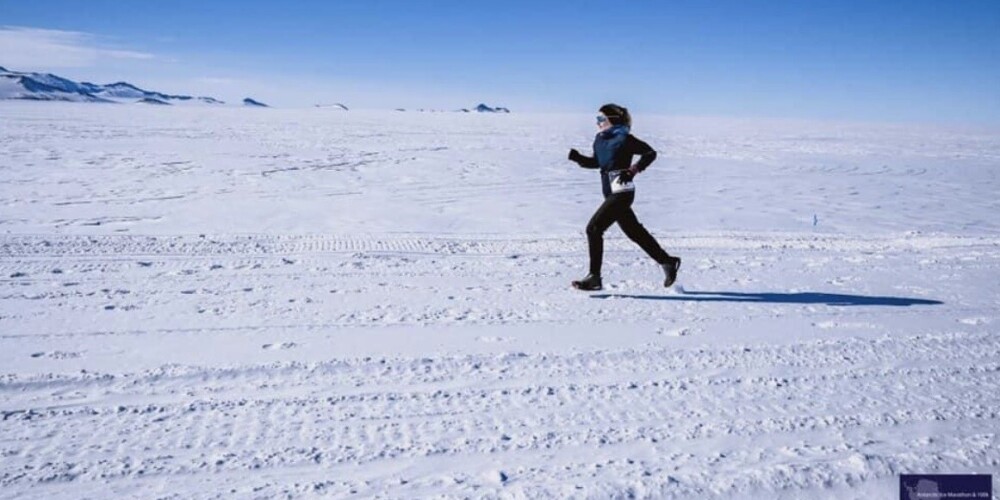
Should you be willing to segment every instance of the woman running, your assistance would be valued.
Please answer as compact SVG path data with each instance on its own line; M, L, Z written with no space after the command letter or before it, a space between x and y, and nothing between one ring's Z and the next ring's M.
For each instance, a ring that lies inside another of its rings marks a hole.
M599 131L596 135L593 146L594 157L584 156L575 149L570 149L569 158L583 168L600 169L604 201L591 218L586 228L588 240L590 261L589 273L584 279L572 282L575 288L582 290L602 290L601 272L603 253L603 234L613 223L617 223L627 237L636 243L663 268L665 275L664 287L670 287L675 281L682 259L668 255L653 237L639 222L631 207L635 198L634 177L650 165L656 158L657 154L649 145L630 134L631 118L627 109L615 104L607 104L601 107L596 118ZM632 165L632 157L639 155L639 161Z

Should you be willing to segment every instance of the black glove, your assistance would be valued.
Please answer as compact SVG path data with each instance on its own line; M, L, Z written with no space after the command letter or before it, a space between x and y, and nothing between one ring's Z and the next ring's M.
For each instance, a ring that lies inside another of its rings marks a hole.
M580 163L582 155L575 149L571 149L568 156L568 159L577 163Z

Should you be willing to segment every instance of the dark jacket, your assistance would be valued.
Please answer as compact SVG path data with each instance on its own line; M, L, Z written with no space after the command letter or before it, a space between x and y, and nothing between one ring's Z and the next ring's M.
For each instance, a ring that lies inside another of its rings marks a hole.
M633 156L641 156L636 165L639 172L644 170L656 159L657 153L646 143L630 134L628 127L619 125L598 133L595 137L593 148L595 156L587 157L572 150L569 159L574 161L584 168L600 169L602 181L602 190L606 198L611 194L610 180L607 173L612 171L623 170L630 168Z

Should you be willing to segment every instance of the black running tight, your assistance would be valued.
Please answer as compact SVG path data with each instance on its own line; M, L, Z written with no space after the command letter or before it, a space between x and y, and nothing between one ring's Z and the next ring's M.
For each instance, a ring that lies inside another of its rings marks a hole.
M603 234L612 224L616 222L628 238L636 243L652 258L659 263L665 262L669 256L660 246L653 236L641 225L631 207L635 197L635 192L629 192L609 195L591 218L586 228L589 246L590 264L590 273L597 277L601 276L601 271L603 255Z

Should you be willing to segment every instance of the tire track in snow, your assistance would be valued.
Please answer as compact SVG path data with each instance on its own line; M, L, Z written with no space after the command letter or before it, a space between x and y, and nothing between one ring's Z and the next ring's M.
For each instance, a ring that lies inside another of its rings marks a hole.
M10 265L6 259L85 257L120 259L124 256L240 256L277 255L340 252L428 253L445 255L552 254L578 252L580 237L501 239L487 235L444 237L392 237L346 238L319 235L279 236L266 235L176 236L102 235L98 236L0 235L0 256L5 258L4 265ZM1000 237L933 236L860 237L852 236L786 234L761 235L757 234L725 233L714 235L669 235L666 239L674 248L734 250L789 250L844 251L849 252L927 250L947 248L980 248L994 255L1000 252ZM622 237L608 238L610 247L630 248L631 243Z
M244 380L227 391L206 390L208 399L162 404L87 405L77 408L21 412L7 415L1 425L10 442L28 442L7 463L0 485L12 487L35 482L108 479L163 475L168 476L275 467L356 464L440 455L501 454L507 452L554 453L563 447L645 445L653 448L678 446L678 442L734 437L755 442L760 454L777 454L762 435L775 434L786 440L792 436L818 434L828 437L859 430L871 431L882 427L906 429L925 424L995 426L1000 407L977 402L996 392L998 364L978 364L992 355L979 359L966 359L967 365L939 368L846 370L816 374L815 368L792 377L699 377L658 381L639 376L631 382L532 384L538 378L522 378L514 387L451 391L425 387L419 392L378 391L347 396L259 398L263 388ZM46 449L75 444L63 463L44 462ZM921 397L919 388L932 384L941 387L944 379L945 390L932 397ZM106 436L86 432L97 427L123 438L109 442ZM152 378L152 387L137 387L140 393L155 394L161 381ZM269 372L277 382L304 378ZM829 395L848 395L846 407ZM608 361L616 365L623 359L611 357Z
M457 496L480 496L484 493L553 497L582 493L565 489L582 482L592 496L727 497L726 492L853 485L890 478L902 470L945 470L997 462L1000 339L985 329L990 315L971 307L985 321L970 328L919 335L894 333L776 345L753 343L680 349L667 345L573 353L520 353L351 358L220 367L166 365L144 372L99 372L29 375L8 372L1 377L0 486L16 495L93 490L99 498L118 488L149 494L162 482L193 481L210 484L204 496L301 494L310 492L406 495L417 485ZM336 295L342 306L311 325L299 309L266 326L186 325L176 320L168 326L32 332L22 329L0 338L13 343L47 336L131 333L163 336L291 328L328 330L339 325L412 323L475 325L515 307L536 273L582 251L578 238L368 237L226 235L198 236L7 236L0 239L0 271L5 272L4 300L12 319L42 317L53 304L90 318L103 303L85 293L121 288L141 297L140 310L191 299L203 307L225 306L249 288L267 293L266 282L279 280L308 295L327 279L375 300L400 293L411 278L460 277L456 285L426 285L420 291L447 295L462 291L485 303L504 293L506 306L495 309L455 308L462 320L434 304L377 309L351 302L351 294ZM746 258L727 254L754 248L762 265L796 262L815 273L840 261L841 249L862 274L889 259L969 260L969 266L992 265L1000 251L994 238L924 236L874 238L798 235L728 235L677 236L675 242L710 253L701 266L734 267ZM617 321L622 310L633 316L648 310L637 301L601 301L576 321ZM782 314L771 304L739 304L721 311L720 321L737 322ZM525 277L499 286L469 279L491 280L512 269L526 271ZM498 463L507 479L483 478L483 463ZM683 304L685 318L694 322L704 317L697 304ZM272 302L248 302L272 315L282 297L264 297ZM499 320L542 323L562 317L538 315ZM443 479L418 468L448 462ZM589 300L574 294L549 306L573 311L566 300ZM851 311L855 323L869 313ZM396 282L383 289L377 283L393 278ZM611 250L631 243L612 240Z
M150 385L182 387L189 396L198 394L197 388L211 380L215 391L229 383L237 387L270 385L275 375L288 376L309 386L360 388L372 385L430 384L483 382L501 383L507 380L539 380L599 376L603 377L632 373L653 373L682 375L693 372L709 373L829 369L833 368L904 366L908 363L946 365L963 360L987 358L1000 352L1000 339L991 334L945 334L826 340L777 346L765 345L738 346L724 349L679 349L668 346L637 349L588 351L572 355L512 353L413 358L370 357L311 363L294 362L221 368L170 365L146 372L121 374L92 372L68 375L50 374L25 377L8 373L0 379L0 394L27 396L33 391L42 391L33 397L47 399L47 391L89 387L114 394L131 387L143 388Z

